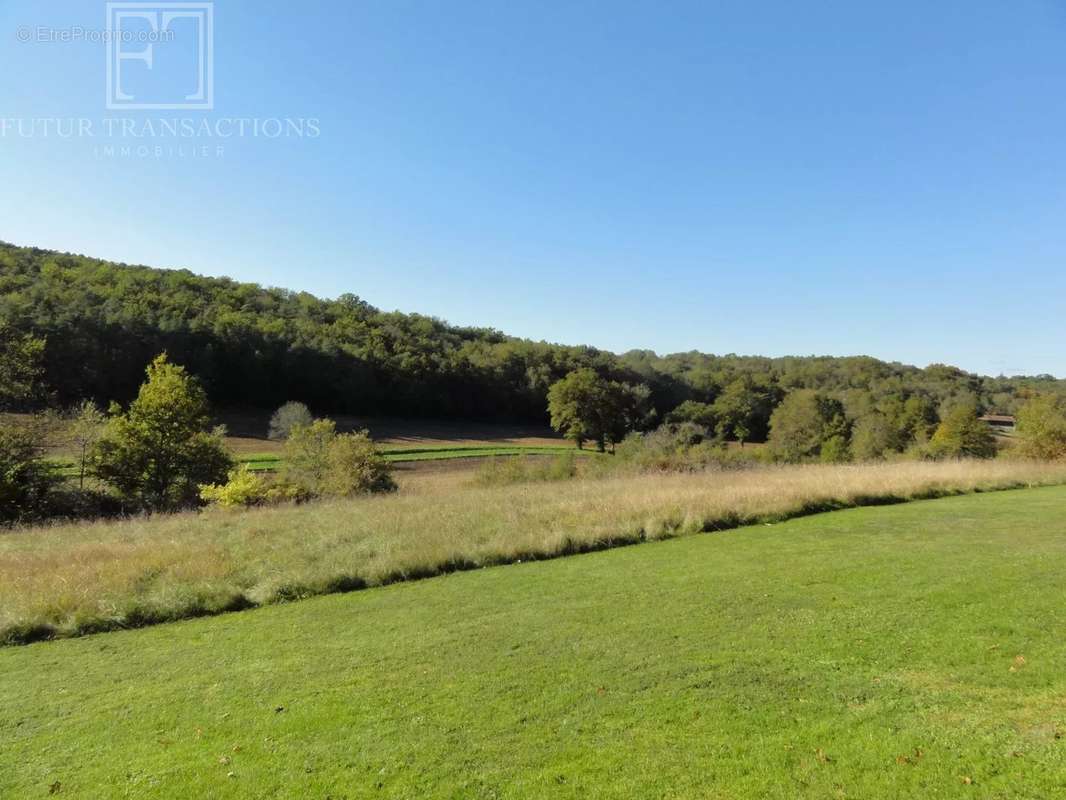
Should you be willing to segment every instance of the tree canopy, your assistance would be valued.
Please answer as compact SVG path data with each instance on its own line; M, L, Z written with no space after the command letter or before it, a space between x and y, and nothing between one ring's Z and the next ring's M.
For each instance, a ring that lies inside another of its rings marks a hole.
M30 403L40 396L45 341L27 333L19 333L0 320L0 410L15 408Z
M584 368L572 372L551 386L548 393L548 406L552 427L575 441L580 448L587 440L593 442L600 451L621 441L627 433L642 426L649 415L649 391L646 386L636 386L605 380L592 369Z
M1048 376L984 378L944 364L919 368L862 356L840 358L817 356L772 358L690 352L661 355L642 349L616 355L589 347L552 344L515 338L491 329L460 327L423 315L380 311L352 293L330 300L298 292L197 275L185 270L161 270L0 243L0 375L12 375L3 386L18 387L18 404L50 400L65 407L87 399L128 403L138 392L145 364L163 351L198 377L214 406L273 409L296 397L319 413L485 419L545 422L549 387L575 370L590 369L607 382L647 387L647 403L663 417L686 401L703 405L686 407L720 438L764 441L772 412L787 394L808 388L843 402L850 423L873 410L885 416L905 440L927 440L937 425L939 410L964 401L984 411L1013 414L1030 398L1042 394L1066 396L1066 383Z
M994 435L988 425L980 420L974 406L966 403L961 403L949 409L930 441L930 451L933 456L947 458L990 458L995 456L997 449Z
M287 439L296 427L312 425L313 420L312 414L305 404L295 401L289 401L276 410L270 420L268 428L268 438L277 441L283 441Z
M849 433L843 405L838 401L810 389L803 389L789 394L771 415L769 444L776 457L783 461L794 462L815 458L830 461L846 460L847 439Z
M1051 460L1066 458L1066 403L1063 399L1048 395L1032 398L1018 411L1017 430L1022 439L1022 452L1029 457Z

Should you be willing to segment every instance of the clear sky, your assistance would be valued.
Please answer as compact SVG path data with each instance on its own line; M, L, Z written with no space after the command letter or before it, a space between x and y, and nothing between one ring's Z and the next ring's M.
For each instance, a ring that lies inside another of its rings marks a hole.
M9 120L0 142L0 239L153 266L178 267L333 296L351 291L382 308L415 311L528 337L607 348L764 354L865 354L922 365L941 360L983 373L1066 373L1066 4L1060 0L900 2L462 2L217 0L214 5L214 109L206 111L105 110L107 47L99 41L40 41L37 30L103 29L105 4L94 0L3 0L0 4L0 119ZM220 121L242 118L312 121L319 135L177 137L104 135L104 119ZM138 75L136 59L124 61L129 83L179 73L184 39L156 45L153 75ZM91 135L21 135L11 120L89 119ZM124 155L105 147L146 143L185 151Z

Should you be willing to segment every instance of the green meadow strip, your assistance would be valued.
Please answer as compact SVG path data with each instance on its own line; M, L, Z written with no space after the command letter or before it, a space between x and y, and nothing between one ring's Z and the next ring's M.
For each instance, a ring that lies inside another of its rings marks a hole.
M467 458L504 457L530 455L558 455L572 452L578 455L594 456L599 454L592 451L578 451L571 446L517 446L458 446L384 448L380 449L387 461L395 463L444 460ZM280 454L250 454L239 457L238 461L243 464L247 464L252 471L270 472L279 469L284 459Z

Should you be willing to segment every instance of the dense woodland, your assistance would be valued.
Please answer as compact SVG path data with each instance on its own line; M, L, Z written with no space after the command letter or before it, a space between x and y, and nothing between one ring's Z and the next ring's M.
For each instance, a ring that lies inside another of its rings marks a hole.
M771 413L786 395L798 389L815 389L838 400L851 420L877 410L895 414L911 397L939 410L963 400L983 411L1011 413L1033 393L1066 393L1066 383L1047 376L982 378L942 364L920 368L863 357L803 357L769 358L691 352L662 356L646 350L618 355L592 348L517 339L491 329L457 327L424 315L380 311L351 293L329 301L304 293L197 275L185 270L161 270L0 243L0 335L10 341L27 334L43 342L41 393L35 404L69 405L83 398L128 403L143 381L145 366L161 351L199 377L215 407L274 408L290 398L307 402L316 412L546 422L548 387L574 370L587 366L611 381L649 387L651 405L660 421L683 404L680 417L700 420L724 438L765 439Z

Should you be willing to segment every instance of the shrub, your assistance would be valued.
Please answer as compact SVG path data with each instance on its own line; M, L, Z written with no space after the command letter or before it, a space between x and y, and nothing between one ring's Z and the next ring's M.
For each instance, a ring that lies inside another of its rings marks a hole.
M0 423L0 524L19 523L59 518L67 519L108 517L120 514L122 510L119 500L111 493L95 487L87 488L79 481L64 481L56 466L43 458L46 443L71 441L67 419L53 412L44 412L26 420Z
M474 477L474 482L479 485L486 486L497 486L528 482L532 479L521 456L493 456L484 460L479 464Z
M689 472L712 467L743 467L764 458L764 450L752 448L729 448L706 438L709 432L694 423L683 423L679 425L664 425L654 431L644 434L632 434L619 445L617 452L618 466L623 469L651 472ZM609 469L614 465L607 463L602 469Z
M492 457L484 460L475 473L474 482L479 485L494 486L522 483L564 481L576 477L578 473L576 456L572 453L563 453L548 460L524 456Z
M97 519L121 516L123 512L122 502L112 493L103 489L79 487L70 482L57 480L48 494L46 503L42 510L42 518L74 520Z
M32 427L12 424L1 424L0 429L0 522L11 523L48 516L49 494L56 482L54 471L41 457L38 435Z
M338 436L333 420L319 418L310 424L294 427L285 446L285 460L281 475L285 482L299 488L310 496L341 496L394 491L397 487L391 476L389 464L373 443L366 430Z
M265 500L267 484L261 477L249 469L247 464L242 464L229 472L227 482L223 484L204 484L200 486L200 497L204 502L216 504L223 507L249 507L262 504Z
M272 416L269 423L268 438L277 441L282 441L288 439L295 428L312 425L313 419L311 413L306 405L300 402L289 401L277 409Z
M395 491L397 486L390 473L390 465L371 440L367 431L362 431L336 436L328 447L326 462L327 466L321 493L333 496L347 496Z
M291 430L284 448L284 458L282 473L284 480L305 489L315 495L321 494L322 485L329 467L329 449L336 436L336 426L332 419L317 419L306 425L298 425Z
M664 421L669 424L678 424L686 422L694 423L706 429L714 429L717 423L718 418L713 406L707 403L690 400L686 400L667 414Z
M620 460L643 469L659 471L682 471L696 466L692 449L704 442L707 435L706 429L692 422L685 422L678 424L664 424L654 431L643 434L635 433L627 437L618 448L617 453Z
M289 502L298 502L309 499L308 493L296 485L255 473L244 463L229 472L227 483L221 484L208 484L200 486L200 497L204 502L226 508L246 508L263 505L273 505Z
M169 363L164 353L157 357L147 368L147 379L126 414L113 415L100 439L93 448L93 470L97 476L115 488L128 504L151 511L171 510L196 503L199 498L199 485L220 482L234 465L224 446L222 429L210 430L206 395L196 380L180 366Z
M314 499L314 496L301 486L287 482L279 477L275 476L267 481L263 501L263 505L276 505L286 503L302 503Z

